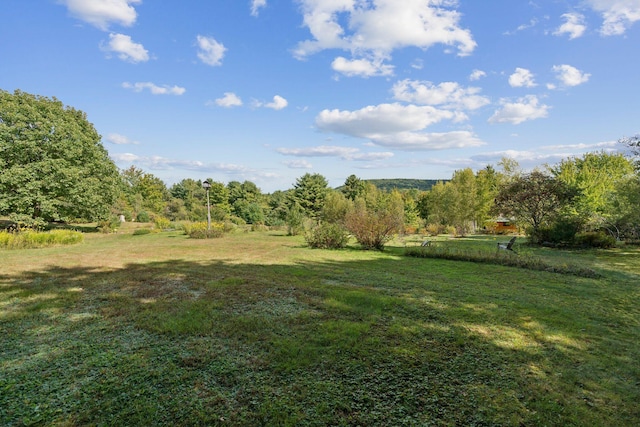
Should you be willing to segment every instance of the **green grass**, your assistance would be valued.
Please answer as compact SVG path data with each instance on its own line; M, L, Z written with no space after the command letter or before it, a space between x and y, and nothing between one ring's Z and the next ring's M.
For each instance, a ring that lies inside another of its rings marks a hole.
M193 240L175 231L134 236L126 229L114 235L89 234L82 245L1 252L3 268L0 272L0 425L125 425L271 425L312 426L335 425L490 425L635 426L640 422L640 308L640 251L636 248L574 252L519 248L550 263L575 263L596 270L601 278L587 278L485 263L404 257L406 239L382 253L348 248L340 251L307 249L302 238L267 232L230 234L218 239ZM495 247L495 240L478 238L437 241L467 250Z

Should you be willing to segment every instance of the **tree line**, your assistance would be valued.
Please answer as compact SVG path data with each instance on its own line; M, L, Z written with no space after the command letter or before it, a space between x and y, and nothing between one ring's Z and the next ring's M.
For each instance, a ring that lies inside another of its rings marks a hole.
M208 178L212 220L238 225L286 227L290 234L305 233L310 246L337 247L344 243L347 235L353 235L364 247L379 248L395 233L451 234L466 235L480 230L490 232L497 217L513 221L535 242L547 244L571 244L584 239L595 241L604 235L616 239L639 240L640 233L640 135L619 140L626 152L595 152L572 158L528 172L522 171L515 160L507 158L476 172L469 168L456 171L450 179L431 183L428 190L416 188L384 189L351 174L338 189L330 189L324 175L308 173L298 178L291 189L265 194L251 181L221 183ZM123 215L127 221L149 221L159 218L175 221L202 221L207 215L206 193L201 180L186 178L168 187L160 178L133 166L120 171L109 158L98 134L83 112L65 106L58 100L25 93L0 91L0 214L16 221L92 221Z

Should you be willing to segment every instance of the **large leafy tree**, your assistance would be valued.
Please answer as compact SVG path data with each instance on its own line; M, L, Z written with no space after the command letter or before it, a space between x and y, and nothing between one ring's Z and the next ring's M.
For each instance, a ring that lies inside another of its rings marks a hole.
M106 217L117 198L119 189L119 172L101 143L101 137L82 111L64 105L56 99L16 91L12 93L0 90L0 214L20 214L47 220L67 220L75 218L98 219Z
M632 161L620 154L600 152L598 153L587 153L581 158L572 158L564 160L557 165L550 168L555 177L564 182L576 191L577 195L572 204L576 216L589 228L595 229L615 224L620 216L624 214L616 200L620 195L619 189L634 175L634 169Z
M521 223L528 225L527 231L533 242L537 244L540 228L551 223L575 196L575 192L564 182L539 171L534 171L529 174L518 176L501 189L496 199L495 210L500 214L515 218Z

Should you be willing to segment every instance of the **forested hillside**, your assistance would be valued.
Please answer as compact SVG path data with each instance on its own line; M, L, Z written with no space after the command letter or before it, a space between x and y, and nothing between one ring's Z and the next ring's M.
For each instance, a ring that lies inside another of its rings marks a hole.
M438 181L446 182L450 180L446 179L440 180L422 179L371 179L362 181L368 182L376 186L379 190L388 191L395 189L402 190L414 189L422 191L429 191Z

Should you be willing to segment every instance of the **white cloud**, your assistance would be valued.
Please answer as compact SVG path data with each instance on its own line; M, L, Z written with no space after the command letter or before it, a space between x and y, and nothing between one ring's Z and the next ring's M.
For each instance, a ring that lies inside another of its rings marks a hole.
M509 77L509 82L510 86L515 87L532 87L536 86L534 79L534 75L529 70L522 68L516 68L515 72Z
M113 154L110 154L110 158L116 162L121 164L124 163L130 163L137 162L140 158L140 157L134 154L130 153L117 153Z
M594 10L602 14L604 20L599 32L604 36L621 35L636 22L640 20L640 0L586 0L586 3Z
M418 0L370 0L366 1L346 0L301 0L304 25L311 31L312 39L300 42L294 51L294 55L301 59L325 49L339 49L351 52L355 59L362 58L375 58L380 61L388 59L394 50L406 47L415 47L427 49L437 44L457 47L459 56L471 55L476 46L470 31L459 27L460 13L453 9L457 2L449 0L435 2Z
M564 64L562 65L553 66L553 70L556 74L557 79L561 81L563 85L568 86L576 86L585 83L589 80L590 74L584 73L576 68L569 65Z
M133 42L130 36L111 33L109 36L110 40L107 46L103 47L103 50L116 53L121 60L135 63L148 61L150 57L148 52L142 44Z
M134 24L137 18L137 13L132 5L141 3L141 0L60 0L67 8L71 15L96 27L103 30L107 30L111 22L126 26L130 26Z
M524 31L530 28L531 28L535 27L539 23L538 19L534 18L527 22L529 23L519 25L516 29L517 30L510 31L506 31L502 34L507 35L513 35L521 31Z
M220 66L226 50L227 50L222 43L220 43L213 38L199 35L197 37L197 43L199 50L197 54L198 58L205 64L213 66Z
M377 145L409 151L439 150L477 147L486 144L470 131L451 131L453 132L439 133L403 132L391 135L382 135L376 138L373 142Z
M127 145L131 144L135 145L139 144L139 142L130 140L129 138L123 135L116 133L111 133L107 135L106 140L111 143L117 145Z
M275 95L272 102L268 103L264 103L256 100L253 104L255 108L263 107L272 109L277 110L282 110L288 106L288 101L284 98L278 95Z
M299 160L292 160L283 162L283 164L292 169L312 169L313 165L309 162L307 160L301 159Z
M506 157L517 161L520 167L524 167L526 169L539 166L546 163L553 164L563 159L570 157L570 153L543 153L531 151L507 150L502 151L488 152L471 156L471 159L475 162L486 164L496 164L500 162L500 160Z
M428 127L443 120L455 120L459 117L458 113L429 106L403 105L395 103L366 107L355 111L323 110L316 118L316 126L323 131L332 132L370 140L373 144L409 150L428 150L465 147L483 145L481 141L469 132L454 132L439 134L421 132Z
M479 80L487 75L486 72L476 69L475 70L474 69L469 77L470 82L471 81L475 81Z
M443 82L436 86L432 83L427 81L413 81L406 79L396 83L392 89L394 95L394 99L407 102L425 105L439 105L448 108L471 110L477 109L490 103L489 99L480 95L481 88L472 87L464 88L455 82Z
M266 7L267 3L266 0L252 0L251 9L251 15L254 16L258 16L259 12L259 9Z
M171 86L167 85L159 86L153 83L149 82L141 82L133 83L126 82L122 83L122 88L130 89L136 92L141 92L146 89L150 91L151 94L156 95L182 95L186 92L185 88L177 86Z
M316 146L318 147L298 148L280 148L276 150L280 154L299 157L338 157L347 160L368 161L386 159L394 156L394 154L390 152L378 152L362 153L359 148L334 146Z
M578 38L582 36L586 30L586 26L584 23L584 15L577 13L567 13L562 15L562 17L565 21L553 34L559 36L565 34L569 34L569 39L573 39Z
M394 67L391 65L384 65L381 60L377 60L359 59L349 60L343 57L337 57L332 63L332 69L349 77L358 76L362 77L381 76L387 76L393 74Z
M370 106L354 111L324 110L316 117L316 124L321 130L328 131L366 138L371 138L376 135L394 133L405 131L417 131L446 119L454 119L454 113L449 111L437 109L431 106L417 106L413 105L405 106L396 103L392 104L383 104L375 106Z
M496 111L488 121L491 123L510 123L515 125L531 120L547 117L550 107L544 104L540 105L537 97L533 95L529 95L513 103L509 102L506 100L501 100L502 109Z
M243 104L242 100L235 93L231 92L225 92L223 97L219 98L215 100L215 104L222 107L229 108L233 107L242 106Z

